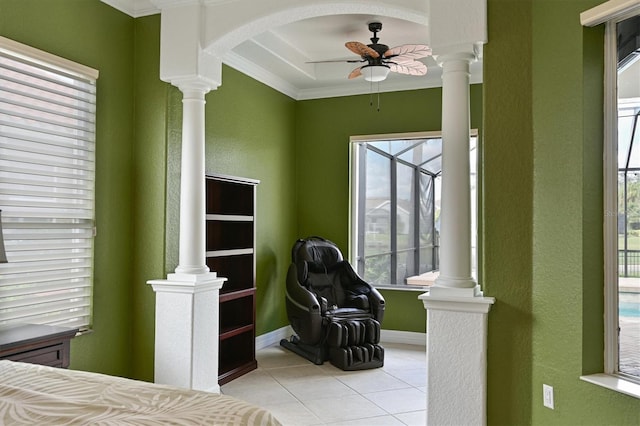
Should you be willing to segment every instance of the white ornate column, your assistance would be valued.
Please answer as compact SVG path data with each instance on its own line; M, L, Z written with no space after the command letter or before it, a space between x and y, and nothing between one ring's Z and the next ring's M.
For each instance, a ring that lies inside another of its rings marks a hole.
M181 82L179 87L183 94L183 118L181 174L179 255L179 263L173 274L169 274L166 280L149 280L156 294L155 382L188 388L219 392L218 376L219 290L225 281L214 272L210 272L205 262L205 231L204 136L205 94L210 90L204 81Z
M479 287L471 276L471 230L469 146L470 130L469 64L475 58L471 53L454 53L437 57L442 67L443 90L442 127L443 146L442 165L440 274L427 293L420 296L427 312L427 424L439 425L452 424L478 425L486 423L486 365L488 312L495 299L483 297Z
M420 296L427 312L427 425L486 425L486 365L488 312L495 299L483 297L479 287L471 275L471 230L469 145L470 133L469 63L475 58L469 53L455 53L437 57L443 68L442 132L443 144L442 168L440 274L428 292Z
M206 264L205 229L205 95L220 85L221 62L201 50L200 43L202 31L202 6L198 1L162 10L161 45L161 78L179 88L183 95L182 152L181 160L179 262L174 273L168 274L167 280L152 280L148 282L156 293L155 368L155 382L187 388L216 392L220 391L218 380L219 291L225 280L209 270Z
M180 192L179 263L174 274L205 274L210 271L205 262L205 180L205 94L211 90L204 82L195 81L186 83L181 82L179 87L183 95L182 154Z
M469 153L470 139L470 105L469 82L469 63L476 58L471 53L455 53L438 57L438 61L441 65L443 86L442 91L442 168L440 252L440 273L432 289L434 294L442 288L447 289L446 293L473 296L479 294L479 288L472 277L471 264L471 202Z
M442 69L442 136L443 140L442 171L440 257L440 269L438 277L428 291L420 296L427 311L427 370L426 419L428 425L486 425L486 381L488 313L495 298L485 297L472 276L471 229L471 198L469 153L470 123L469 67L486 40L486 2L482 0L430 0L432 48ZM465 28L465 33L456 29Z

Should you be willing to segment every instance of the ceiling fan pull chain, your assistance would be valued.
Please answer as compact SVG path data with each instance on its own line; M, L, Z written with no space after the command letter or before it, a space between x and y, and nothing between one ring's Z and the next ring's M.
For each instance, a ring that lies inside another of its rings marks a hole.
M370 107L373 107L373 82L370 82Z
M377 99L377 112L380 112L380 93L379 84L378 82Z

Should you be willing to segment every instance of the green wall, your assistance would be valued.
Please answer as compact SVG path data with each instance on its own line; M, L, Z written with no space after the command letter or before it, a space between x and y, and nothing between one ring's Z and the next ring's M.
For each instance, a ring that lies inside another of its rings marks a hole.
M131 352L132 376L152 380L154 371L155 293L146 282L150 279L161 279L166 277L165 260L165 240L167 173L166 159L167 153L167 133L168 99L171 86L159 80L160 22L159 15L135 19L135 59L134 63L135 131L135 144L133 150L133 168L132 183L135 206L132 213L133 227L132 241L134 253L131 287L132 295L132 348Z
M533 255L533 347L532 418L535 423L558 424L579 420L584 423L599 424L640 424L640 400L618 394L578 380L579 375L601 371L603 363L603 232L602 162L603 70L603 28L583 29L575 18L584 10L597 5L598 1L564 2L538 1L533 3L533 126L534 130ZM554 411L542 408L542 383L554 386L557 404ZM543 66L544 60L555 65Z
M297 148L296 163L298 236L319 235L334 241L348 256L349 220L349 137L355 135L363 135L441 130L442 90L438 88L412 91L380 93L380 111L377 110L377 94L373 96L374 106L370 106L371 97L367 95L299 101L296 110L296 140ZM383 329L420 332L424 333L426 328L426 312L421 301L417 299L420 292L408 291L382 290L386 305ZM472 85L470 89L471 103L471 127L482 131L482 85ZM362 80L352 84L365 84Z
M256 281L257 291L256 334L260 335L285 326L288 322L284 308L285 279L290 260L291 247L297 236L298 219L296 213L296 184L294 164L297 151L295 135L295 101L288 97L230 68L223 67L223 86L207 95L206 138L206 172L248 177L260 180L257 190L256 240Z
M4 36L94 68L100 71L97 85L96 174L96 214L97 236L95 240L94 313L93 332L73 339L72 348L72 368L99 371L111 374L128 375L130 359L132 307L130 296L133 252L131 236L133 231L132 220L132 152L134 137L133 114L133 39L134 20L101 2L81 0L0 0L0 35Z
M256 281L257 291L256 334L260 335L288 324L284 307L284 286L286 273L290 260L290 248L296 238L297 227L294 164L296 151L295 136L295 101L288 97L228 67L223 67L222 86L206 95L205 135L206 143L205 171L209 174L222 174L257 179L261 181L257 188L256 245ZM167 198L168 202L167 249L167 268L170 272L177 266L179 213L179 180L182 119L182 97L178 89L172 89L169 102L170 114L167 131L169 136Z
M256 279L257 293L256 334L260 335L289 324L283 306L286 271L290 262L290 248L295 239L298 222L295 209L296 199L295 189L296 185L293 166L296 153L295 128L295 102L290 98L229 68L223 68L223 86L207 96L207 152L206 173L217 173L254 178L261 181L257 188L256 247Z
M581 381L577 377L602 369L602 96L602 28L582 29L578 14L598 1L488 0L488 42L484 52L484 85L472 87L472 126L481 130L482 165L481 280L485 294L498 299L489 315L488 392L488 424L528 424L640 424L640 401ZM0 0L0 34L98 69L97 188L97 223L94 313L94 332L72 340L72 367L145 379L153 375L154 294L145 281L165 277L177 264L178 188L182 109L180 91L158 80L160 17L131 18L96 0ZM225 66L222 86L207 95L206 171L259 179L257 229L258 335L277 329L287 324L283 306L284 278L293 241L300 236L319 234L335 241L346 253L348 246L348 140L350 135L432 130L440 129L440 89L381 94L381 111L369 107L369 95L297 102ZM384 291L388 303L385 329L424 332L425 313L414 292ZM554 386L556 410L542 407L542 382Z
M580 375L603 371L602 168L603 28L585 29L580 26L579 14L599 1L529 1L488 0L489 40L484 52L484 213L483 225L484 259L483 278L485 294L496 297L497 301L489 316L488 392L488 420L490 424L640 424L640 400L578 380ZM542 402L542 383L554 386L555 410L544 408Z
M483 85L484 89L483 190L483 219L482 223L483 257L482 278L484 294L497 299L489 314L488 393L487 409L489 424L531 424L531 361L532 357L531 328L532 247L533 133L531 121L532 97L530 60L531 54L531 4L525 1L489 1L488 6L489 42L484 49Z

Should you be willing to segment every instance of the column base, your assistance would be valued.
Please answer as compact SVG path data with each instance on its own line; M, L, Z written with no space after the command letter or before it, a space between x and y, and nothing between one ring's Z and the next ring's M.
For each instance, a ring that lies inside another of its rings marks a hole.
M479 285L476 284L472 287L451 287L447 285L442 285L442 282L437 278L435 282L429 289L429 295L432 297L438 297L469 298L482 297L483 294Z
M427 424L439 425L444 424L470 424L481 425L486 424L486 370L488 313L495 299L488 297L456 297L449 294L444 296L425 293L419 297L427 310L427 373L426 412Z
M220 393L218 382L219 290L226 279L218 277L216 273L194 274L169 274L167 280L154 280L148 281L156 293L155 365L154 382L185 388L201 390Z

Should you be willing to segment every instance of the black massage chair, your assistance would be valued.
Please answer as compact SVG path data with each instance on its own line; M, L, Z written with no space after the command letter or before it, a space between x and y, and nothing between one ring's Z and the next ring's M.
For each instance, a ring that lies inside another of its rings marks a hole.
M328 359L334 365L344 370L357 370L381 367L384 361L384 348L379 345L380 337L380 325L383 319L385 308L385 300L378 291L359 277L348 262L343 260L342 254L335 244L328 240L318 237L311 237L299 240L294 244L292 251L292 262L288 270L286 286L286 307L289 321L296 334L289 339L282 339L280 344L316 364L321 364Z

